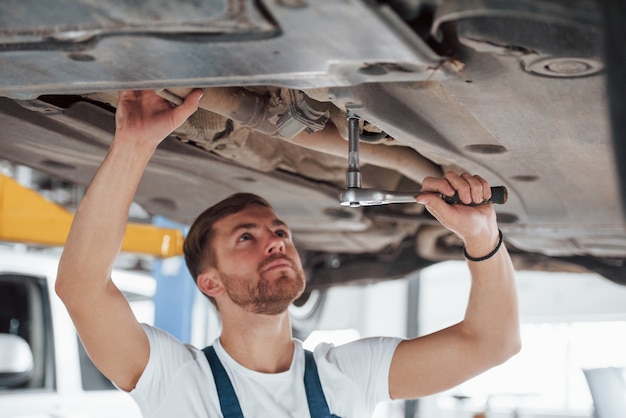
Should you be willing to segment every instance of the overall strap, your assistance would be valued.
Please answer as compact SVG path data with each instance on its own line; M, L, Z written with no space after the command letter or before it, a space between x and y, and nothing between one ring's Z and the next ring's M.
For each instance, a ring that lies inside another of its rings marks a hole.
M221 408L222 414L225 418L244 418L239 402L231 382L224 368L217 355L212 345L202 349L210 365L216 386Z
M305 365L304 382L307 398L311 418L339 418L336 416L330 414L329 408L323 392L316 364L313 353L308 350L304 350L305 356Z
M243 418L243 414L235 392L227 373L217 355L212 345L202 349L210 365L216 386L221 408L222 414L225 418ZM311 418L340 418L335 415L331 415L323 392L314 358L313 353L304 349L305 357L305 363L304 384Z

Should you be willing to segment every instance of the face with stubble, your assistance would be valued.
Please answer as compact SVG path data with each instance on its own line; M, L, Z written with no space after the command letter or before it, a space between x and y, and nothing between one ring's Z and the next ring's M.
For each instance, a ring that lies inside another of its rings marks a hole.
M222 219L214 224L215 235L213 242L216 270L226 293L232 302L248 312L270 315L275 315L285 312L290 304L303 292L306 283L300 259L292 240L290 231L286 224L277 218L273 210L256 204Z

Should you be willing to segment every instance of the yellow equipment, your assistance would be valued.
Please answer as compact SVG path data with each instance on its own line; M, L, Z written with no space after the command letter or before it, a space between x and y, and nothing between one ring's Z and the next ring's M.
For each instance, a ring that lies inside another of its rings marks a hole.
M0 241L18 242L41 245L64 246L74 216L62 207L47 200L36 192L22 186L13 179L0 174ZM151 255L162 258L182 255L182 246L184 238L180 230L172 228L161 228L150 225L128 223L121 251Z

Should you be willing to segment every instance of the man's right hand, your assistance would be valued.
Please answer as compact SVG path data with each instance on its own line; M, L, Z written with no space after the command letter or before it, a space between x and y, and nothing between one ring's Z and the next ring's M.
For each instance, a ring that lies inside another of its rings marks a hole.
M126 138L156 147L159 143L175 129L182 125L186 119L197 110L198 103L203 93L203 89L195 89L188 95L180 106L173 107L171 103L149 90L125 91L120 91L116 116L116 138Z

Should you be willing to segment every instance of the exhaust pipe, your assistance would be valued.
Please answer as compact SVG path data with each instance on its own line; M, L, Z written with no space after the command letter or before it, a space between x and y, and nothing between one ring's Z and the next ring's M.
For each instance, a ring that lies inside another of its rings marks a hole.
M249 91L243 88L233 87L214 87L205 89L205 93L199 103L199 107L233 120L245 126L270 136L279 137L291 143L313 150L339 157L345 157L348 145L333 124L327 124L323 129L311 132L307 132L303 126L296 135L282 135L277 127L276 114L271 112L271 107L267 98ZM428 176L435 177L441 176L441 168L421 155L411 148L398 146L385 146L367 143L362 143L360 147L360 158L362 163L373 165L394 170L400 173L419 184ZM175 88L156 92L163 97L176 104L182 103L182 97L186 97L192 90L188 88ZM294 129L288 131L293 134Z

